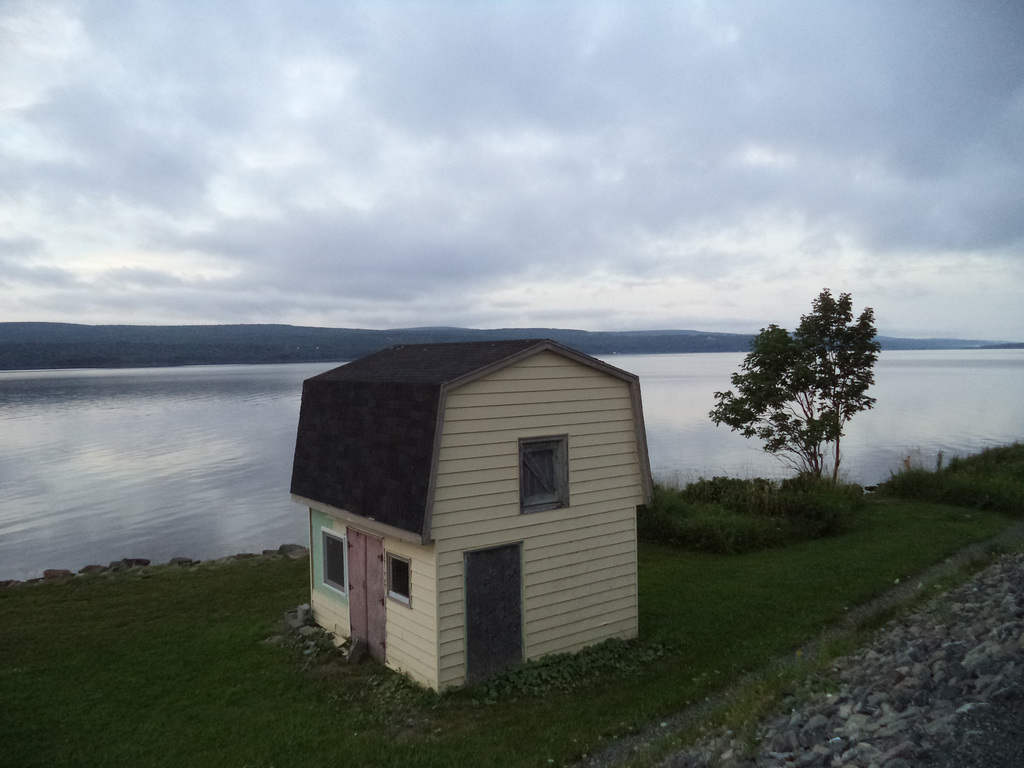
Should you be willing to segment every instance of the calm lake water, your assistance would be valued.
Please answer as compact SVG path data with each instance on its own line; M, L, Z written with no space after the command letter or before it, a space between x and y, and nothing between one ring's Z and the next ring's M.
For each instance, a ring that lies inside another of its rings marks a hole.
M38 577L46 567L76 570L88 564L140 556L162 563L177 555L201 560L307 540L306 511L291 503L288 491L302 380L334 366L318 365L230 366L119 370L0 372L0 579ZM1024 439L1024 350L883 352L876 367L875 410L857 415L848 427L843 464L847 478L867 485L883 480L907 458L932 467L940 450L948 458ZM761 451L758 444L709 422L714 390L729 388L729 375L738 369L742 353L608 357L608 362L640 375L652 468L656 480L683 483L701 476L786 476L785 467Z

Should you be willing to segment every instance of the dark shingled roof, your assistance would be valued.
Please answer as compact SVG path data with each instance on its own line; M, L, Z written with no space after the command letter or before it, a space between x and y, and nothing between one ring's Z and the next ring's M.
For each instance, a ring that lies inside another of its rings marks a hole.
M388 348L304 381L291 484L291 494L419 535L425 542L429 537L429 508L440 405L444 390L547 348L633 381L637 378L593 358L545 339L395 346Z

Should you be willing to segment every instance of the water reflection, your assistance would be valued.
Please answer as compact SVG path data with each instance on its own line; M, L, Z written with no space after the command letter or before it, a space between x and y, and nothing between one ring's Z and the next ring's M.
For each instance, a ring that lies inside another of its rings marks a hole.
M74 371L0 373L0 578L23 578L39 575L46 566L76 569L93 562L105 563L128 556L164 561L178 555L206 559L244 550L255 551L306 538L302 512L291 503L288 493L291 454L303 380L332 366L319 364L284 366L222 366L121 371Z

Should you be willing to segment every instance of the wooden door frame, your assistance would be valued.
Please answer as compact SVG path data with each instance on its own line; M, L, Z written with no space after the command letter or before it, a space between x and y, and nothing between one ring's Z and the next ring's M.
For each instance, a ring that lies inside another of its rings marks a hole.
M472 555L498 550L514 549L518 555L516 561L518 598L518 655L515 660L509 659L505 666L521 663L525 660L526 631L525 622L525 599L523 575L524 569L523 557L524 549L523 541L504 544L463 551L464 572L463 576L465 633L465 673L468 683L483 679L497 671L497 667L474 675L471 668L470 627L470 560Z
M366 641L370 655L384 662L386 657L386 593L384 559L384 538L350 527L348 531L349 563L349 578L350 634L353 639L361 639ZM365 628L361 626L365 617Z

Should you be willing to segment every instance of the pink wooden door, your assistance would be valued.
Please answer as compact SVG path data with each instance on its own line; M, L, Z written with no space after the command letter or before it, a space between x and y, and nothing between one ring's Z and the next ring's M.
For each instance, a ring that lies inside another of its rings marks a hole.
M371 655L381 661L385 659L385 598L383 540L349 528L349 602L351 637L365 641Z

